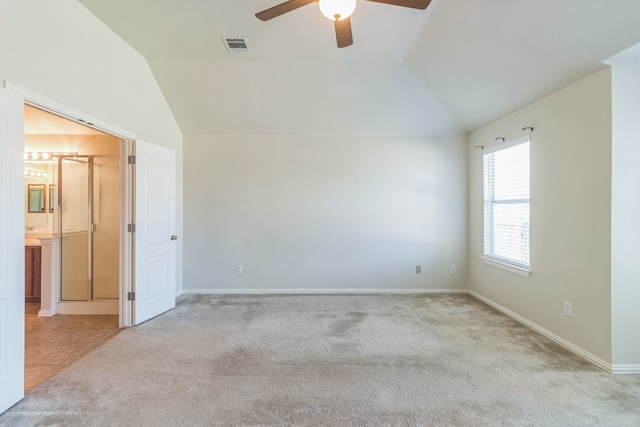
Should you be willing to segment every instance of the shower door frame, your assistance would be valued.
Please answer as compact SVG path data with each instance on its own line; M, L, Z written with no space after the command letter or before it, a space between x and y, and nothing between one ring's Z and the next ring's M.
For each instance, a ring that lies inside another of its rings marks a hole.
M57 189L58 230L60 242L60 256L61 260L60 269L60 288L57 296L59 303L90 303L95 304L101 302L120 300L120 295L116 298L101 298L96 300L94 297L94 254L95 208L94 204L95 198L95 182L94 159L98 158L105 159L117 159L121 161L121 156L111 155L89 155L79 154L75 155L61 156L58 158L57 173L58 178ZM63 277L62 260L64 255L63 250L63 208L62 210L64 186L63 181L64 176L63 169L63 160L74 161L85 164L81 159L86 159L87 172L88 176L87 181L87 264L87 300L63 300ZM123 176L119 176L119 194L120 205L122 205L122 186L120 182ZM121 228L121 215L119 220ZM122 248L119 243L119 250Z

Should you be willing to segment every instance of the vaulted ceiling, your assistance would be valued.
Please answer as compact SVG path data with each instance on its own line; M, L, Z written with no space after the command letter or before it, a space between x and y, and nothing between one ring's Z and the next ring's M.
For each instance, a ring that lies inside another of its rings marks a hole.
M332 23L321 14L316 4L311 4L264 23L253 15L284 0L80 0L85 6L146 58L184 134L401 135L442 135L475 128L572 83L604 67L602 61L640 41L640 0L434 0L425 11L360 0L351 21L354 45L338 50ZM221 39L226 36L247 36L252 53L228 53Z

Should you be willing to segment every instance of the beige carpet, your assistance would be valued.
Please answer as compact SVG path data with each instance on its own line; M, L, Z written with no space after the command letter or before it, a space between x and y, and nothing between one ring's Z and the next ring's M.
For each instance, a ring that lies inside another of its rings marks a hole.
M184 296L175 310L135 328L124 330L110 341L28 393L25 399L0 417L0 425L19 426L44 425L77 426L280 425L366 426L370 425L489 426L640 426L640 376L613 376L560 349L550 341L466 295L411 296L352 296Z

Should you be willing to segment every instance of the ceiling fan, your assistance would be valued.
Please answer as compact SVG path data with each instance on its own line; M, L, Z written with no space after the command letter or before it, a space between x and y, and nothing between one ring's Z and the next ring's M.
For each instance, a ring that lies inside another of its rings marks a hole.
M353 41L350 21L350 17L354 11L356 6L356 0L290 0L260 12L254 16L263 21L267 21L311 3L318 1L321 12L328 18L334 22L338 49L352 45ZM429 6L431 0L366 0L370 1L392 5L424 10Z

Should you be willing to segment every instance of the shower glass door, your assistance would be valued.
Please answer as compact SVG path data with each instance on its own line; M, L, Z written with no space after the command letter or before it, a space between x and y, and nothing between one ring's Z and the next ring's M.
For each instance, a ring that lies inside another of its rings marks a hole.
M119 295L119 169L119 158L94 157L92 166L93 170L92 178L93 184L93 205L92 262L92 299L117 299Z
M119 158L88 156L61 158L59 168L59 178L61 210L60 228L61 232L61 301L86 301L118 299L119 293Z
M59 184L62 196L60 199L61 205L61 295L61 301L89 301L91 280L89 269L89 209L89 157L77 157L75 158L62 158L60 167Z

